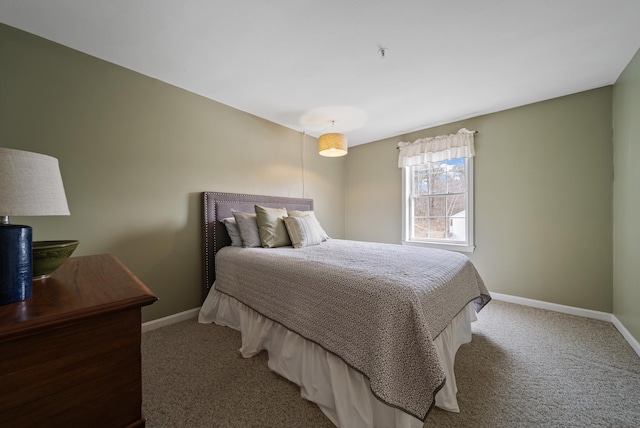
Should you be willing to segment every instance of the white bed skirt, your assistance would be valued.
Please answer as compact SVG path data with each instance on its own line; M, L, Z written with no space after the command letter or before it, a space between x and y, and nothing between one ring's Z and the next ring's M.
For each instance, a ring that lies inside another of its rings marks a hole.
M268 366L273 371L300 386L302 397L317 404L326 416L338 427L372 427L423 428L423 422L412 416L380 401L372 394L368 379L359 372L347 365L343 360L319 346L258 313L232 297L218 292L213 287L199 312L199 323L215 323L242 331L241 354L247 359L266 349L269 356ZM456 395L457 390L453 368L455 355L460 345L471 341L471 323L477 319L473 304L470 303L433 342L448 379L436 396L436 406L448 411L459 412Z

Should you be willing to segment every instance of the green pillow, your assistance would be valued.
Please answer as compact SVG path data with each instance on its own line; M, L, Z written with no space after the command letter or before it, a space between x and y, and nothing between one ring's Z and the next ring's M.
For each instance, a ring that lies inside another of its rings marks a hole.
M260 239L263 247L270 248L292 245L285 225L282 218L287 217L287 210L284 208L271 208L255 205L256 218L258 226Z

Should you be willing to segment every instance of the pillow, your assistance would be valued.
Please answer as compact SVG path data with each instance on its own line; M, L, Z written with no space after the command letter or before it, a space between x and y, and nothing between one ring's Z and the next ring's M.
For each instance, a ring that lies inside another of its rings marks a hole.
M271 248L291 245L291 242L282 218L287 217L287 210L284 208L269 208L255 205L255 210L256 214L260 240L264 248Z
M242 242L235 218L233 217L229 217L222 220L222 221L226 228L228 234L231 240L231 246L242 246Z
M288 232L294 248L299 248L307 246L316 245L320 244L323 240L322 237L318 231L316 224L316 220L310 216L303 216L301 217L285 217L283 220Z
M328 235L324 230L315 216L314 211L299 211L293 210L288 212L288 216L297 217L303 217L307 216L311 217L314 221L319 234L323 241L331 238Z
M236 212L238 211L232 211L234 217L236 221L237 226L241 239L243 247L260 247L261 243L255 214Z

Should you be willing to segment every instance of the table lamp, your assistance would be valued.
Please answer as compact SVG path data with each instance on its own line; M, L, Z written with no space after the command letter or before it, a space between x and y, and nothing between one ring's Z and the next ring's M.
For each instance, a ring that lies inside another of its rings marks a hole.
M13 149L0 148L0 305L17 302L30 298L32 293L32 230L31 226L9 224L9 216L70 215L57 158L46 155Z

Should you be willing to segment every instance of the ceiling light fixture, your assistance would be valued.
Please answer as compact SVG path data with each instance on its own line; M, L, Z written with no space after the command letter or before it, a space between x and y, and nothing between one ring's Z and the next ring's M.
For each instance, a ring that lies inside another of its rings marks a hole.
M348 150L348 144L346 135L339 133L330 133L319 136L318 143L319 154L326 157L338 157L346 155ZM336 121L332 121L332 129L334 126Z

